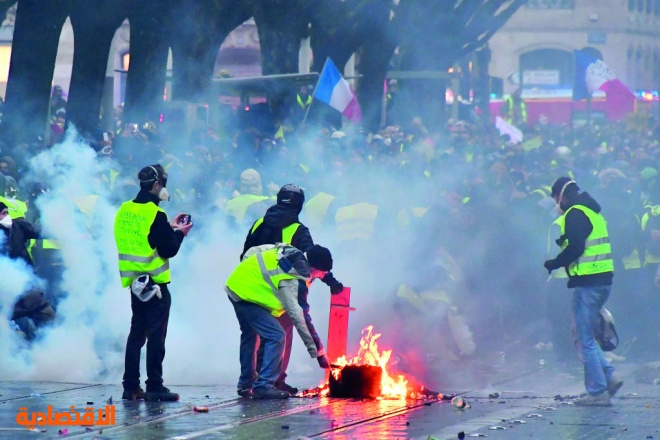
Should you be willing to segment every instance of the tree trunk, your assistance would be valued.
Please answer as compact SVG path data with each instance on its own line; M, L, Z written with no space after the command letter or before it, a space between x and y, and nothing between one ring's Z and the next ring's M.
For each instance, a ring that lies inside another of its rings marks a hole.
M32 142L45 133L50 103L50 93L60 34L67 15L65 0L21 0L17 8L12 47L12 51L2 124L0 128L0 137L10 146L23 142Z
M75 126L82 135L88 136L94 133L99 127L99 117L108 60L111 44L116 31L123 21L124 17L119 13L103 9L103 3L84 0L72 8L70 16L74 33L74 56L69 97L67 105L67 123Z
M171 3L167 1L161 2L157 5L150 3L145 3L135 0L130 7L131 11L128 16L130 24L130 64L126 81L125 116L125 122L134 123L140 123L158 120L158 115L163 109L163 95L166 82L168 48L166 41L165 29L163 25L166 11Z

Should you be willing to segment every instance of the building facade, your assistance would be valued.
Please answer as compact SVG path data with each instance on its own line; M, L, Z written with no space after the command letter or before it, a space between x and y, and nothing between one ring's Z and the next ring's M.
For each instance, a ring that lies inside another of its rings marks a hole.
M524 95L547 96L570 96L573 83L573 50L583 50L603 60L615 73L619 79L633 91L660 89L660 0L529 0L527 5L520 8L503 28L494 35L489 44L492 54L489 70L490 75L504 79L504 94L509 94L521 87Z

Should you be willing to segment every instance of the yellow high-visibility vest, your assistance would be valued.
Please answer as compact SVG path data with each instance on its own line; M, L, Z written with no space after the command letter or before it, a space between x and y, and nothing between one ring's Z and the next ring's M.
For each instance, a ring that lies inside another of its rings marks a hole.
M276 247L262 252L258 252L243 260L230 275L226 283L227 287L241 299L258 305L267 309L275 317L281 316L285 311L276 294L278 290L280 281L287 279L296 279L296 277L285 272L278 266L278 256L279 248Z
M156 249L152 249L148 241L148 235L157 213L164 211L152 202L140 204L130 201L122 204L115 218L114 233L119 256L119 270L123 287L128 287L135 279L147 273L155 283L169 283L170 277L169 260L159 256Z
M561 235L565 235L565 219L567 214L573 209L578 209L586 215L592 224L592 231L586 240L584 253L576 261L571 263L568 267L568 271L571 276L579 276L610 272L614 271L614 263L611 253L611 248L605 219L602 215L583 205L572 205L559 219L559 224L561 228ZM568 240L565 240L562 246L562 250L568 246Z
M301 223L293 223L288 226L282 229L282 243L291 245L293 236L298 229ZM251 233L254 233L259 226L263 223L264 219L263 217L256 221L251 230Z

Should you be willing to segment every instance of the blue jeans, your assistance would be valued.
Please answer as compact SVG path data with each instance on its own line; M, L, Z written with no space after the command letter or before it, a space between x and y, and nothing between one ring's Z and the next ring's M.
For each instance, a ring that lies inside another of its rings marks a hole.
M230 299L235 311L241 329L240 354L241 373L238 384L238 389L261 388L268 388L273 386L281 372L285 340L285 332L276 318L272 316L268 310L251 302L243 301L235 302ZM257 377L256 368L257 350L260 341L264 351L262 364Z
M584 365L585 384L586 390L590 395L597 396L607 391L607 382L614 371L613 367L607 362L600 347L594 337L594 332L599 312L609 297L611 286L595 286L591 287L578 287L574 289L572 308L573 312L573 324L576 340L576 348Z

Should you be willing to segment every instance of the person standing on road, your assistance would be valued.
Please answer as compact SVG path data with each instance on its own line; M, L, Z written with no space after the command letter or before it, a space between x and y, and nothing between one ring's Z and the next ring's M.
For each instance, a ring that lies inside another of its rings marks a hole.
M177 401L180 396L163 386L162 365L165 354L165 345L171 302L171 297L168 285L170 281L169 259L177 254L184 238L193 226L189 216L180 212L172 221L168 221L165 211L158 206L161 201L170 200L167 188L167 175L160 164L143 167L138 174L140 190L135 199L122 204L115 218L114 233L119 256L119 268L122 286L130 288L132 314L130 331L126 345L123 399L131 400L135 399ZM146 369L147 373L146 394L140 386L140 354L146 341L147 347Z
M574 400L574 404L584 406L611 406L610 397L615 395L624 382L614 374L614 369L605 358L603 352L595 338L595 331L601 309L609 297L613 278L614 266L606 221L602 215L600 205L586 192L581 193L577 183L568 177L561 177L553 184L551 194L563 215L558 222L562 233L556 243L563 248L556 258L545 261L544 266L550 274L553 270L564 268L568 276L568 288L574 288L572 307L576 347L584 365L585 386L588 396Z
M285 243L291 245L303 252L308 252L314 248L314 242L308 228L300 222L299 216L303 208L305 197L303 189L295 184L287 184L282 186L277 195L277 203L269 208L264 216L254 222L246 238L241 259L251 247L267 244ZM287 313L279 316L279 321L286 334L283 363L281 373L275 384L275 388L294 394L298 393L298 389L286 383L287 371L292 349L293 331L293 324ZM318 350L323 350L323 345L311 319L308 300L309 286L304 280L298 280L298 302L303 311L308 330L315 342ZM327 272L320 279L330 287L331 294L339 294L344 288L343 284L337 280L331 272ZM263 354L263 350L260 346L258 359L260 360Z

